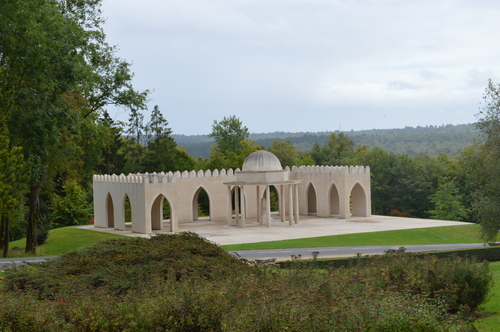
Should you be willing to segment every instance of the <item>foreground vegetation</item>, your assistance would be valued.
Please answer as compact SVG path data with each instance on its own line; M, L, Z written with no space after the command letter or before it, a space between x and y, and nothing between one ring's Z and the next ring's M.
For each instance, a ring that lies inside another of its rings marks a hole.
M4 331L62 330L67 331L270 331L286 330L293 331L474 331L470 320L487 297L492 279L487 263L479 264L472 260L455 257L440 259L433 257L418 258L410 255L378 256L350 268L328 268L320 270L304 268L280 269L260 269L229 255L222 249L193 233L181 233L173 235L160 235L150 239L138 238L115 239L102 242L81 251L76 251L44 264L23 266L5 272L4 292L0 309L0 329Z

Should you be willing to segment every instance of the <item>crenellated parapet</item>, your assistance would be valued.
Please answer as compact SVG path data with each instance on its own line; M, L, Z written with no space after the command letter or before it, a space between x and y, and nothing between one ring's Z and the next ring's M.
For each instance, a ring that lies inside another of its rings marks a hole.
M136 184L140 184L144 183L144 180L142 176L138 174L132 174L126 175L122 174L118 175L114 174L113 175L109 175L105 174L107 175L94 175L93 178L93 182L96 183L121 183Z
M154 183L169 183L176 182L181 179L196 178L230 177L241 170L238 169L234 170L230 169L226 170L225 169L219 170L215 170L197 171L193 170L180 172L180 171L164 173L166 172L155 173L133 174L126 175L122 174L118 175L115 174L111 175L94 175L93 180L96 183L127 183L131 184Z
M291 170L292 173L307 174L353 174L370 173L370 166L302 166L298 167L294 165Z

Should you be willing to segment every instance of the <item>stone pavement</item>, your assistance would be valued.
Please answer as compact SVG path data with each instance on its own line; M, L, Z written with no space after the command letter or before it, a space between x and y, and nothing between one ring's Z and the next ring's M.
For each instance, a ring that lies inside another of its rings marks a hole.
M404 218L384 216L360 217L352 217L348 219L324 218L309 216L302 216L299 223L289 227L288 222L281 223L277 215L273 215L272 227L266 227L254 221L247 221L246 227L230 226L225 222L219 221L199 220L194 222L179 224L179 231L190 231L195 232L220 245L247 243L316 237L330 235L348 234L369 232L434 227L463 225L468 223L461 222L410 218ZM103 228L91 226L79 226L80 228L129 236L137 236L148 237L151 235L133 233L129 230L119 231Z

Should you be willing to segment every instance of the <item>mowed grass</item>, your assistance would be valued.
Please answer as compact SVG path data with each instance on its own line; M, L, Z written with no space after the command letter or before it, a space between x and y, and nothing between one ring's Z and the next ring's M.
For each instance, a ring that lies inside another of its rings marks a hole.
M114 238L122 238L122 235L113 234L71 227L64 227L52 230L49 232L49 236L46 243L38 247L36 256L57 256L72 251L82 249L104 240ZM34 256L31 254L25 254L24 249L27 241L23 238L22 240L14 241L9 244L10 248L9 257L23 257Z
M251 250L319 247L354 246L381 245L406 245L429 244L473 243L482 243L480 226L475 224L466 224L468 225L449 226L413 229L388 231L364 233L337 235L298 239L230 245L220 246L227 250Z
M220 246L227 250L275 249L312 247L378 245L397 245L430 244L469 243L482 242L480 238L480 225L468 225L451 226L401 230L351 234L289 240ZM37 248L37 256L56 256L71 251L81 249L103 240L122 237L122 235L111 234L72 227L57 228L50 231L47 242ZM10 252L9 257L26 257L31 255L24 254L25 240L19 240L10 243Z
M485 318L478 319L474 323L474 325L478 331L483 332L495 332L499 331L500 327L500 262L494 262L490 264L490 269L493 273L494 278L495 282L493 287L491 291L491 295L488 301L484 306L484 310L480 310L480 312Z

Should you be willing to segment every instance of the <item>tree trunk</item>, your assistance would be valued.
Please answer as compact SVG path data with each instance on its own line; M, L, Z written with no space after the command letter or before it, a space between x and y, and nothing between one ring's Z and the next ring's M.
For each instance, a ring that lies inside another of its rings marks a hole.
M26 246L25 253L36 253L36 222L38 218L39 212L39 198L42 185L43 181L40 180L38 183L30 187L29 200L29 204L28 225L26 241Z
M8 254L9 246L9 219L6 214L5 214L1 216L0 223L0 248L2 251L2 257L7 258Z

